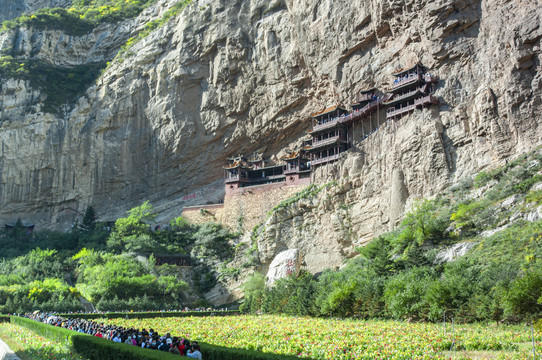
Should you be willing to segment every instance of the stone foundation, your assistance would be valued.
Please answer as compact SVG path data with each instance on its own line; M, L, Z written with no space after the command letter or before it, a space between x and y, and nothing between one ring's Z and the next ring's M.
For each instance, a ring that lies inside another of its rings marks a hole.
M266 220L268 212L277 204L305 188L308 185L298 185L288 186L282 183L245 187L243 192L232 195L226 195L223 204L206 205L185 207L182 212L182 216L191 223L195 224L199 224L207 222L218 222L234 231L248 231Z

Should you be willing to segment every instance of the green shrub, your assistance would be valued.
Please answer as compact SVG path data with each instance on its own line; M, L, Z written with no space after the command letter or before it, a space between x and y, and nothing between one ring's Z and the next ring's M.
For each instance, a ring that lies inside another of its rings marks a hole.
M539 266L538 268L529 270L521 277L517 278L511 285L509 290L504 298L505 315L514 316L520 319L534 319L539 318L542 314L542 270Z
M323 315L344 317L351 316L364 318L379 317L383 316L384 304L382 299L384 288L384 278L377 275L373 268L366 266L367 260L360 258L351 260L341 271L326 270L319 278L317 286L316 305L320 314Z
M11 318L11 322L18 325L25 327L38 334L47 338L53 339L59 342L71 344L71 338L74 334L78 334L74 331L68 330L63 328L50 325L22 317L12 316Z
M303 316L310 315L315 315L314 303L315 289L316 284L311 273L303 271L297 276L293 275L277 280L272 288L267 291L264 297L262 305L262 310L267 313L284 313L290 315L299 315Z
M406 272L403 272L391 278L386 284L384 292L384 299L388 310L393 318L400 319L427 319L430 305L425 296L430 285L435 278L435 273L434 269L427 267L421 267L419 268L414 268Z
M167 352L145 349L135 346L115 342L105 339L87 335L79 335L78 333L69 331L72 333L71 338L74 349L81 355L90 360L157 360L178 359L178 355L171 354Z
M41 9L32 14L25 14L14 19L2 22L2 30L4 31L13 29L22 26L40 29L61 30L69 35L80 36L88 33L100 24L105 23L114 23L126 19L135 17L141 13L147 7L156 2L156 0L91 0L89 1L74 1L72 5L69 9L59 8L47 8Z
M163 317L165 318L170 317L196 317L219 316L234 316L239 314L239 310L229 310L227 311L205 311L197 312L199 311L178 312L174 311L168 312L114 312L102 313L80 314L75 313L73 314L59 314L60 316L73 318L90 319L97 319L102 318L113 319L120 318L139 319Z
M62 106L68 104L75 102L99 76L101 71L105 66L104 62L86 64L69 67L52 65L40 60L17 60L10 56L5 56L0 58L0 78L12 78L28 80L33 88L41 89L44 96L42 111L50 113L57 114L62 112Z
M525 199L527 203L534 203L538 204L542 203L542 190L535 190L537 191L532 191L528 193Z

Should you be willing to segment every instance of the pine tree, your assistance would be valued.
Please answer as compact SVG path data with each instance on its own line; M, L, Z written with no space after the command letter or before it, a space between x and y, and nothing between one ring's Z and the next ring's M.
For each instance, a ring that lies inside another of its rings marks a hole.
M78 226L78 230L82 232L89 233L93 232L95 228L96 224L96 218L97 216L95 211L93 207L92 206L88 206L85 211L83 218L79 224Z

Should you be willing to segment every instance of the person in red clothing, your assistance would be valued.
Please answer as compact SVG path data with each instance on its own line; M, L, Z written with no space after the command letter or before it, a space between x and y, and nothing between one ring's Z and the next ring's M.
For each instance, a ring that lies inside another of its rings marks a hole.
M102 333L98 331L95 335L97 337L103 338L103 337Z

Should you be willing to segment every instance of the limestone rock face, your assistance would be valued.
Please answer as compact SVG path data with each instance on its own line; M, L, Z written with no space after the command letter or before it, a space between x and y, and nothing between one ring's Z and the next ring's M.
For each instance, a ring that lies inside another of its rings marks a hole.
M57 7L65 7L71 4L73 2L70 0L0 0L0 21L12 19L21 15L24 13L30 13L40 9L48 7L52 8Z
M355 254L355 248L383 231L389 230L416 199L430 196L462 178L535 148L541 143L540 115L542 111L541 30L542 9L537 1L407 0L302 1L298 0L196 0L180 15L133 46L123 61L115 61L86 93L64 116L41 113L40 91L21 81L3 80L0 95L0 221L18 219L66 229L88 204L96 208L102 220L112 220L146 199L155 204L164 219L179 214L183 205L216 201L222 196L222 167L227 157L240 152L262 151L273 155L293 143L310 127L309 114L332 102L352 103L358 90L372 86L385 90L392 81L391 72L420 61L439 77L437 92L441 105L416 112L395 122L386 122L384 113L375 114L383 125L365 141L360 140L338 163L316 171L315 180L322 183L341 178L340 184L271 217L258 241L263 265L268 266L277 254L286 249L299 249L311 271L338 265ZM59 32L27 29L1 35L0 48L15 43L22 57L35 57L51 63L70 65L112 59L119 45L150 19L158 19L173 1L161 1L136 19L115 25L106 25L83 37L67 36Z
M266 282L267 286L271 286L279 279L284 278L290 275L298 275L300 271L301 261L300 253L298 249L290 249L281 252L275 256L269 267L267 274L267 280Z

